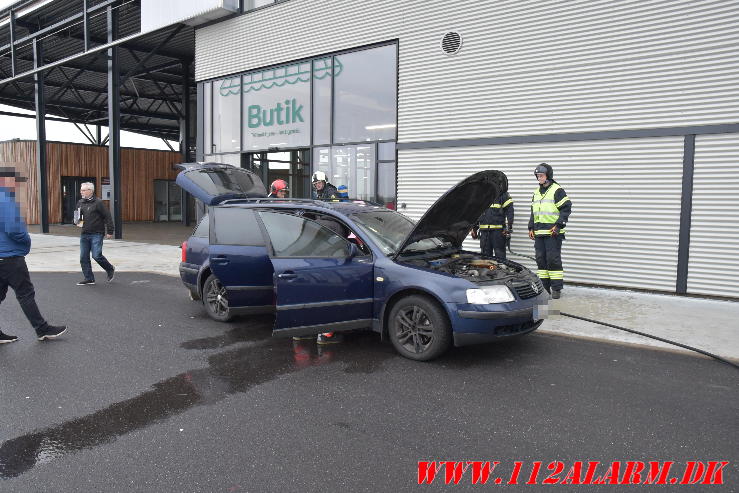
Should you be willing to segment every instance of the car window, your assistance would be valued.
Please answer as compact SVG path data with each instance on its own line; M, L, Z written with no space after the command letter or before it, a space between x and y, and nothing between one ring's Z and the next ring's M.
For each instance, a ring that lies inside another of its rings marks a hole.
M362 231L373 239L386 255L392 255L396 253L401 244L408 236L415 226L414 222L402 214L392 211L371 211L354 214L352 218ZM422 251L437 248L443 245L442 241L436 238L427 238L411 244L406 247L406 251Z
M212 209L211 214L214 214L213 223L213 229L211 232L211 244L231 245L260 246L265 244L261 230L254 215L254 211L249 209L222 207L217 207Z
M345 239L317 223L306 218L288 214L264 211L259 213L272 244L275 257L332 257L343 258L349 255L350 243Z
M209 238L209 224L210 222L208 213L201 218L201 220L194 232L192 236L200 238Z

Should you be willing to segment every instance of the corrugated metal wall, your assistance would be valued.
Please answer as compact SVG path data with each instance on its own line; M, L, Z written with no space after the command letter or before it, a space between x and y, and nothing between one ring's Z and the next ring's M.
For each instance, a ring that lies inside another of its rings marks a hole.
M697 136L696 141L692 219L690 233L691 244L689 258L688 281L688 293L735 297L739 298L739 262L736 257L739 250L739 230L735 225L735 206L739 193L739 134Z
M377 42L399 38L399 142L691 125L735 122L739 109L739 21L739 1L636 1L586 0L565 2L540 0L485 2L477 0L438 1L418 0L368 0L364 2L293 0L196 30L196 79L201 80ZM441 37L447 30L458 30L463 36L463 48L457 56L446 56L439 48Z
M399 204L406 204L405 214L417 218L450 186L472 173L485 169L500 169L509 176L509 190L514 200L516 210L512 250L533 256L533 242L526 236L531 194L537 185L533 173L536 164L545 161L554 167L556 180L563 186L574 204L563 252L565 280L636 288L674 291L677 267L683 149L683 138L665 138L573 142L550 144L493 146L401 151L398 160L404 164L398 168ZM464 247L479 250L477 241L468 239ZM535 264L527 259L511 257L531 267Z

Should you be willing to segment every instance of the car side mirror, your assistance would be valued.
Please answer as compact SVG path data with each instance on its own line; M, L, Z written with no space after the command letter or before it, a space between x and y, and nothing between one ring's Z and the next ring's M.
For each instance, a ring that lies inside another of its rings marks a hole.
M347 258L352 259L358 255L359 255L359 250L356 244L352 243L349 243L349 250Z

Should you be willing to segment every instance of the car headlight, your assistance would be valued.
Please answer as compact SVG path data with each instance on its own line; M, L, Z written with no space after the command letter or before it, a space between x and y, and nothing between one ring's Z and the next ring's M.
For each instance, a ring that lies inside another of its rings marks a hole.
M477 289L470 289L466 290L467 302L471 304L483 304L502 303L514 301L514 296L508 287L501 285L489 286Z

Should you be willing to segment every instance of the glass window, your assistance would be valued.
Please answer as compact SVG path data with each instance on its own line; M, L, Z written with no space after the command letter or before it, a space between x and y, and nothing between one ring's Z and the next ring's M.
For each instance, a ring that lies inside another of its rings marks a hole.
M396 45L391 45L340 55L334 57L334 142L339 143L384 140L394 140L396 134L397 66Z
M382 142L378 144L378 160L385 161L395 161L396 157L396 149L395 142Z
M241 167L241 153L234 153L232 154L222 154L208 155L204 156L204 162L211 162L231 165L235 167Z
M241 113L240 103L241 83L241 78L237 77L214 82L213 107L213 152L219 153L237 151L241 149L240 135Z
M273 148L288 148L310 146L310 124L311 120L310 89L311 61L287 65L272 69L254 72L244 75L243 89L244 95L244 121L243 136L245 144L245 150L249 151Z
M271 241L274 251L274 255L278 257L327 257L344 258L348 256L350 249L348 241L327 228L305 218L292 215L270 212L259 212Z
M209 154L213 152L212 143L212 85L209 81L203 84L204 100L203 112L204 116L204 123L203 127L204 135L204 153Z
M246 0L245 2L244 9L246 10L250 10L274 3L275 3L275 0Z
M318 59L313 61L313 103L314 107L313 116L313 145L319 145L330 144L331 133L331 107L332 57Z
M377 188L377 201L389 209L396 210L396 163L388 161L380 161L378 164L377 175L378 173Z
M372 200L374 196L375 185L374 180L375 160L374 145L348 145L332 147L332 166L331 170L332 184L337 187L344 184L347 188L349 197L365 200Z
M205 214L198 225L193 234L193 236L200 238L209 238L209 215Z
M213 209L214 217L214 232L211 242L216 244L227 245L260 246L265 245L262 233L252 210L239 208L220 207Z

